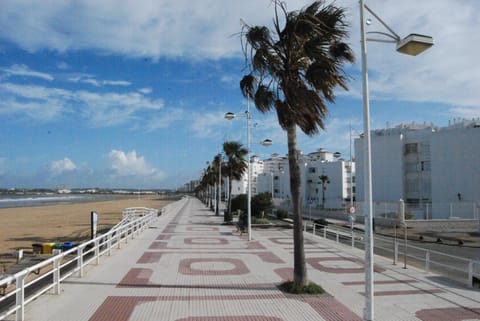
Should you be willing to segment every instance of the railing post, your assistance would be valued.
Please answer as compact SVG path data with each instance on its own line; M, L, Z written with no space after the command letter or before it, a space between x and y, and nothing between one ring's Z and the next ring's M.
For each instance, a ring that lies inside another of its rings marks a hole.
M53 263L53 287L53 291L55 295L59 295L60 293L60 264L61 256L59 255L57 255L54 260Z
M107 238L108 256L111 256L112 242L112 237L113 239L112 233L108 233L106 237L107 237Z
M303 225L304 223L304 232L308 231L307 230L307 224L304 220Z
M339 234L337 230L336 235L336 242L339 243Z
M352 227L351 232L351 247L354 248L355 246L355 239L354 230Z
M25 304L24 300L25 298L24 293L25 291L24 286L25 288L25 278L27 274L26 272L18 275L17 274L16 281L16 287L17 291L16 296L16 306L18 306L18 308L16 312L16 321L23 321L24 319L24 312Z
M394 264L395 266L398 260L398 244L395 239L394 246Z
M313 232L311 232L315 235L316 234L315 231L315 226L316 226L314 222L313 227Z
M121 236L122 230L120 227L116 232L117 244L117 248L120 249L121 247Z
M468 283L468 287L471 288L473 287L473 266L474 262L471 260L469 261L468 270L468 279L469 277Z
M425 272L428 273L429 273L430 257L430 250L428 250L426 251L425 266Z
M94 254L95 252L96 264L97 265L99 265L100 249L99 238L96 238L94 243L95 249Z
M327 228L327 226L324 226L323 233L323 237L326 238Z
M79 272L79 276L81 279L84 275L83 268L83 251L84 247L82 246L78 246L77 251L77 256L78 258L77 263L77 267Z

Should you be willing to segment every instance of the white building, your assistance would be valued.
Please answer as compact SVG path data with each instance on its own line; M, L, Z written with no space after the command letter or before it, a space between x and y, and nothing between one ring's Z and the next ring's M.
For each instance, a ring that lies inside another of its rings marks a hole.
M305 155L300 163L302 207L327 208L343 208L350 199L352 192L355 193L355 189L350 187L355 184L354 178L355 168L354 163L340 159L338 160L334 157L335 153L331 153L321 148L319 151ZM257 179L258 185L258 192L267 192L272 193L276 204L290 205L291 197L288 157L273 154L271 158L264 160L264 173L259 175Z
M262 173L263 173L264 169L264 163L258 156L254 155L251 158L250 164L252 173L252 182L251 191L252 195L257 195L257 176ZM243 175L241 180L234 180L232 183L232 198L238 195L243 194L248 194L248 171L247 169Z
M304 206L309 206L329 209L340 208L344 208L347 203L355 192L355 181L354 177L355 173L355 167L354 162L337 159L340 155L335 153L330 153L323 149L321 149L317 152L307 155L305 165L306 171L301 183L305 182L304 192L304 198L303 202Z
M372 185L372 198L375 204L383 202L397 202L402 199L411 206L409 212L419 218L471 217L475 215L477 203L480 199L480 171L478 167L480 156L480 119L469 121L462 120L443 128L418 124L401 125L391 128L371 131ZM357 138L355 142L355 152L358 169L357 176L357 200L364 201L364 138Z

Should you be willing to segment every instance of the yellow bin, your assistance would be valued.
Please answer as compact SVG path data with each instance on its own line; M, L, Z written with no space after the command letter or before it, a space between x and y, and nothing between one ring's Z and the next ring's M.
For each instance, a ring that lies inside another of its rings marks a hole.
M47 242L49 243L43 243L42 253L45 254L51 254L52 252L53 246L54 248L55 243L51 242Z

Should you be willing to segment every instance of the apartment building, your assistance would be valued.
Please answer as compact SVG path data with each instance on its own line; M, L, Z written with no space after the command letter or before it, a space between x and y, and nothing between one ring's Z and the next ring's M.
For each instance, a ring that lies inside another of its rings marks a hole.
M467 217L478 216L478 211L480 196L480 170L478 166L480 157L480 119L466 120L457 120L445 127L437 127L425 124L402 124L392 128L380 129L371 131L372 185L372 196L374 203L387 202L397 202L402 198L410 207L410 211L418 218L434 218ZM362 136L355 140L355 151L357 167L357 200L364 201L364 141Z

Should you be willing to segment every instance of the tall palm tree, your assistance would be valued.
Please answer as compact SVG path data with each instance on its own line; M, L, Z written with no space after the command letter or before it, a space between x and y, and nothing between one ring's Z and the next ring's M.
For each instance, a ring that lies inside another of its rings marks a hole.
M234 141L228 141L223 143L223 149L225 153L227 158L226 171L226 175L229 179L228 180L229 187L228 204L228 209L224 217L224 222L231 222L233 218L231 211L231 204L232 182L234 180L240 180L247 169L247 162L245 159L245 157L248 153L247 149L243 148L241 143Z
M212 164L214 172L213 176L214 174L215 183L220 183L221 185L221 177L219 176L224 176L224 172L222 158L221 154L217 154L214 158ZM220 187L218 191L220 193L219 194L216 198L216 206L215 215L219 217L220 209L219 210L221 196Z
M327 104L335 101L334 88L339 86L347 90L347 77L342 68L343 63L354 62L354 55L349 45L344 42L347 35L347 26L344 9L331 5L326 5L324 1L315 1L309 6L298 11L287 12L285 3L279 0L273 0L275 11L273 31L264 26L242 26L242 45L250 73L242 78L239 86L245 98L253 100L258 110L264 113L275 109L281 127L287 132L290 179L294 217L294 283L298 286L307 285L307 279L303 241L300 190L301 181L299 163L300 154L297 148L296 130L297 126L307 135L312 136L325 128L324 121L327 114ZM283 30L280 25L284 20Z

